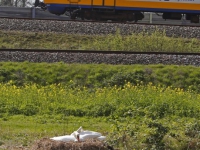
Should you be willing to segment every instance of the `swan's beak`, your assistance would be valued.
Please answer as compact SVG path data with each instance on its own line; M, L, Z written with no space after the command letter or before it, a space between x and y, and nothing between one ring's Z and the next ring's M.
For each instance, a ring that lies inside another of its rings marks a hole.
M81 135L77 134L77 139L79 143L80 141L80 136Z
M76 131L75 131L71 134L78 140L76 141L80 142L80 134Z

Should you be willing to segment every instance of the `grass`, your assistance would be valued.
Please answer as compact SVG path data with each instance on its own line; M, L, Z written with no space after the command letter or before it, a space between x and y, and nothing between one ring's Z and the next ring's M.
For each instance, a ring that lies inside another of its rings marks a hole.
M28 84L33 83L44 86L46 85L57 84L67 85L73 87L83 86L91 88L97 87L118 86L123 86L125 83L125 81L130 81L131 83L136 85L138 83L143 82L143 84L153 83L154 85L171 86L175 88L180 88L186 90L189 88L195 90L196 92L200 92L200 67L190 66L164 65L161 64L157 65L118 65L96 64L66 64L61 62L57 63L40 63L18 62L0 62L0 83L9 83L12 79L12 84L18 86L22 86Z
M2 144L13 146L17 146L22 145L26 147L30 146L37 140L39 140L45 137L48 138L56 136L60 136L70 134L81 126L82 126L86 129L95 130L97 130L103 134L107 131L110 125L103 121L102 122L103 118L78 117L69 116L69 117L58 115L46 116L48 115L40 116L32 116L17 115L13 116L9 116L5 117L2 119L0 119L0 130L1 134L0 141L2 141Z
M77 49L86 43L88 43L90 40L89 36L79 36L56 33L36 33L30 32L10 31L0 31L0 48L13 48L32 49L30 48L37 49Z
M39 49L57 49L80 50L113 50L136 51L141 51L146 52L144 51L171 52L200 52L200 47L199 49L200 41L194 38L192 39L181 38L169 37L166 36L165 32L157 31L151 34L147 32L137 33L139 34L133 33L127 36L122 36L118 30L115 35L111 35L113 34L102 36L104 35L73 35L58 33L47 33L49 32L43 33L25 32L15 31L0 31L0 48L13 48L32 49L30 48Z
M189 145L191 140L196 144L192 145L198 148L200 124L199 119L200 99L200 95L190 90L184 91L178 88L177 89L157 87L150 83L146 86L142 85L132 85L129 81L122 87L110 87L89 89L85 87L79 88L72 88L60 85L52 85L43 87L34 85L27 85L22 87L18 87L8 84L1 84L0 92L1 102L0 108L1 114L0 123L1 141L6 144L30 146L35 140L47 137L69 134L81 126L86 129L90 130L94 130L102 133L108 137L108 142L115 147L133 149L149 149L154 147L157 149L163 149L167 148L172 149L177 146L177 149L183 149Z
M198 113L199 106L200 104L198 100L200 98L199 95L192 92L190 90L185 92L179 88L174 89L173 91L171 87L166 88L162 87L157 87L150 84L146 86L139 86L131 85L131 83L127 83L123 88L112 87L96 88L92 89L84 87L76 88L70 88L70 86L54 85L44 86L30 85L26 85L22 87L17 87L14 85L7 84L3 85L0 85L0 92L1 101L0 112L3 114L17 115L20 114L27 116L40 115L48 114L46 115L55 115L60 114L70 116L75 116L79 117L86 116L91 117L108 116L116 114L120 116L130 109L134 111L135 115L140 115L140 113L136 111L138 107L147 109L148 113L144 111L140 112L150 116L158 118L173 114L179 116L192 117L196 118L200 117ZM119 104L122 110L119 110L118 106ZM151 106L151 103L154 103L154 106ZM173 95L169 98L168 95ZM162 93L163 90L166 93ZM130 108L128 107L130 104Z
M19 115L15 116L10 116L8 120L0 120L1 126L0 130L1 134L0 140L2 144L12 147L21 146L25 147L29 147L34 144L38 140L45 138L50 138L56 136L60 136L70 134L81 126L85 129L101 132L102 134L107 136L108 142L116 148L120 148L121 150L126 149L125 146L128 146L129 149L142 149L157 146L163 142L165 144L165 148L172 149L183 149L189 145L191 141L198 141L193 145L198 147L199 136L198 134L199 128L194 128L195 124L199 125L198 119L191 118L177 117L178 116L167 117L157 120L152 120L146 117L136 118L111 118L97 118L77 117L71 116L63 120L58 118L61 116L30 116L28 117L24 116ZM156 126L167 130L164 134L162 131L156 131ZM37 122L39 117L46 119L46 123ZM154 137L155 135L159 140L156 146ZM147 141L152 138L152 142ZM125 135L126 139L122 139Z

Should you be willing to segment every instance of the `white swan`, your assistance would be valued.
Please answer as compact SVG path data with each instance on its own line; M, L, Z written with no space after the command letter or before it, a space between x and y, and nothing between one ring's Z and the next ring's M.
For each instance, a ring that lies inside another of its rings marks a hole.
M83 129L81 126L77 131L75 131L70 135L61 136L50 138L51 139L57 141L62 141L66 142L73 141L84 141L88 139L96 139L100 141L104 141L106 138L104 135L103 137L101 133L92 131L84 130Z
M76 138L74 136L68 135L64 135L66 136L61 136L50 138L51 139L57 141L64 141L65 142L76 141Z

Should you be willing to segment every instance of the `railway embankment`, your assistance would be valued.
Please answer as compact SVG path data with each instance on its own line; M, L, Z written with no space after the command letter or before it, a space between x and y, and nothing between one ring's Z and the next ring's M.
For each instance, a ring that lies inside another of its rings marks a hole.
M157 30L165 32L167 36L181 37L188 38L200 38L200 29L199 27L189 26L183 26L161 25L151 25L139 24L117 23L106 23L90 22L68 21L43 20L39 20L19 19L7 19L4 18L0 19L0 30L11 30L9 31L17 30L21 31L42 32L55 32L71 34L75 34L94 35L99 34L103 35L108 34L112 34L116 33L117 30L120 30L121 34L127 35L130 34L135 33L139 33L144 31L150 33L154 32Z

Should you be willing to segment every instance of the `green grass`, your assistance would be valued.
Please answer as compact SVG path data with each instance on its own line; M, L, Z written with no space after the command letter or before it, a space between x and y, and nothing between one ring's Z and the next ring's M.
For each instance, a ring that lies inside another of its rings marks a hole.
M11 84L0 84L0 91L1 102L0 109L1 114L0 119L0 126L1 136L0 141L7 144L30 146L36 139L61 135L69 134L81 126L86 129L90 130L94 130L102 133L108 137L108 142L115 147L133 149L149 149L154 147L157 149L163 149L167 148L174 149L184 149L189 146L191 140L194 144L191 148L198 147L200 124L199 120L200 118L200 95L190 90L184 92L181 88L174 89L170 87L165 88L155 86L150 83L147 85L133 85L128 82L122 87L109 87L89 89L85 87L80 88L76 88L59 85L40 86L34 85L26 85L22 87L17 87Z
M84 45L90 41L90 37L89 36L71 35L56 33L38 33L30 32L10 31L0 31L0 48L13 48L32 49L30 48L37 49L78 49L82 46L80 45Z
M82 126L86 129L95 130L97 130L103 134L107 134L104 132L109 130L110 125L106 123L104 118L77 117L69 116L58 115L28 116L20 115L16 115L14 116L7 116L3 118L0 119L0 130L1 134L0 141L2 141L2 144L13 146L17 146L22 145L28 147L26 146L31 146L37 140L39 140L43 138L48 138L56 136L68 135L79 128L81 126Z
M189 146L190 142L194 143L193 147L188 148L191 149L195 147L199 148L198 147L199 137L198 133L199 129L199 123L198 119L172 116L157 120L152 120L148 117L134 118L136 117L128 118L107 118L73 117L65 117L65 119L59 115L55 116L30 116L28 117L19 115L17 116L10 116L8 120L4 120L0 119L1 124L0 129L1 135L0 140L2 144L13 147L21 145L25 147L29 147L33 145L37 140L44 138L50 138L56 136L68 135L79 128L81 125L85 129L101 132L102 134L107 136L108 142L116 148L120 148L121 150L126 149L125 146L126 146L130 149L150 149L151 147L160 146L164 143L166 148L171 149L183 150ZM47 122L39 122L37 118L43 118ZM161 128L164 132L160 131L159 128ZM156 141L155 136L159 140ZM154 143L155 141L159 143ZM148 140L152 139L152 141Z
M95 64L66 64L61 62L59 63L34 63L24 62L20 63L14 62L0 62L0 83L9 83L12 79L12 84L17 86L21 86L27 84L34 83L40 85L61 84L71 86L71 87L84 86L92 88L95 87L104 87L117 85L118 86L123 86L125 83L125 81L130 81L133 85L142 82L144 84L153 83L154 85L171 86L175 88L181 88L185 90L189 88L194 90L200 92L200 67L190 66L164 65L161 64L157 65L117 65ZM73 83L69 82L73 79Z
M181 38L171 37L167 37L165 33L157 30L153 33L143 32L138 34L134 33L130 35L126 36L122 36L118 30L113 36L112 34L103 36L97 35L74 35L58 33L50 33L46 32L42 33L27 32L13 31L0 31L0 48L13 48L32 49L30 48L37 49L52 49L85 50L112 50L137 51L141 51L146 52L144 51L171 52L200 52L200 47L199 49L200 41L194 38L192 39Z

